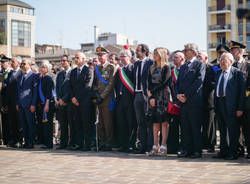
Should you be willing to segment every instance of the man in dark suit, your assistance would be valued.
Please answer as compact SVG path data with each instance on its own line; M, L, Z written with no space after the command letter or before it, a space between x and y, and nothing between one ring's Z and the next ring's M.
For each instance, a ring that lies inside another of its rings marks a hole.
M173 115L172 121L169 125L169 131L167 143L167 150L169 154L175 154L180 150L182 149L181 145L182 139L182 132L180 122L180 116L178 115L174 116ZM174 54L173 60L174 66L171 71L172 76L170 84L171 92L173 99L174 102L178 104L179 102L176 96L176 88L180 67L184 64L185 60L185 56L182 51L175 51Z
M214 152L214 148L216 141L216 133L215 122L214 101L214 97L213 92L214 94L215 80L215 73L212 67L214 67L212 65L208 63L208 57L207 53L203 51L199 51L197 58L198 59L206 64L206 72L203 84L203 108L202 129L202 145L203 149L207 149L208 152Z
M246 95L244 112L243 116L238 118L238 123L240 124L242 137L241 135L240 137L239 154L239 156L244 156L245 149L244 147L246 144L248 154L247 155L248 160L250 157L250 108L250 63L243 57L246 46L240 43L231 40L230 45L231 52L234 58L234 61L233 66L237 68L243 72L243 76L246 82ZM244 138L245 141L243 141L243 136Z
M121 147L118 151L125 152L130 152L129 146L130 140L131 142L130 137L132 136L132 132L136 130L135 112L133 107L134 93L134 86L132 82L133 76L133 65L130 61L131 57L131 52L128 50L122 50L120 54L120 59L123 66L123 67L118 69L115 76L115 83L116 101L117 105L116 106L116 119L118 131L117 133L119 141Z
M220 62L221 70L218 71L216 78L215 101L215 108L219 123L220 135L220 152L216 156L216 158L224 158L230 160L237 159L238 155L237 151L240 129L239 125L237 121L237 117L243 116L244 103L245 97L245 84L243 76L243 73L234 67L232 67L233 58L232 54L228 53L224 53L221 57Z
M58 103L58 110L59 116L58 118L60 126L61 131L60 144L59 148L57 149L65 149L68 145L69 141L69 137L68 133L69 129L69 114L70 116L69 109L70 100L69 85L69 81L71 70L71 64L69 60L67 55L63 55L61 58L61 66L65 69L61 71L58 75L56 79L56 91ZM72 137L73 132L71 132L70 136ZM71 127L70 130L72 129Z
M181 66L180 71L178 78L177 85L177 99L182 103L180 115L181 119L181 124L183 132L183 151L177 154L180 157L185 157L189 156L192 158L200 158L202 149L201 136L201 125L202 117L201 119L202 109L202 85L204 80L206 69L206 65L195 57L198 53L198 48L194 43L190 43L185 46L184 52L186 57L186 62Z
M34 140L34 113L36 109L37 97L38 88L37 90L38 80L37 75L31 71L30 67L32 63L32 59L23 59L21 66L23 72L18 79L17 88L17 95L16 108L18 112L19 116L19 120L20 120L23 131L23 136L25 141L24 148L30 149L33 148Z
M72 150L76 150L80 149L83 151L89 151L90 149L91 139L90 134L91 136L90 127L91 129L90 120L90 113L91 93L91 89L93 82L94 75L92 70L87 66L86 57L82 52L78 52L75 56L75 60L77 67L72 70L70 76L70 96L74 115L73 116L75 119L73 123L74 123L75 134L76 134L75 143L72 147Z
M133 84L135 84L135 94L134 105L136 116L137 124L139 127L139 137L141 146L138 151L134 152L140 154L141 154L151 150L153 145L153 140L152 123L146 123L145 118L145 107L147 100L148 96L147 92L148 88L147 81L148 81L149 69L153 62L152 60L148 58L149 50L148 46L144 44L139 44L136 50L136 55L139 60L135 62L133 72Z
M10 115L8 118L9 125L10 129L9 128L10 137L9 146L13 147L17 147L22 144L21 127L18 117L18 113L16 109L16 101L17 81L21 74L22 76L22 71L19 66L20 66L21 62L22 61L20 57L13 57L10 62L11 62L11 66L13 70L9 73L6 84L7 84L6 91L7 95L6 96L6 105L8 112Z

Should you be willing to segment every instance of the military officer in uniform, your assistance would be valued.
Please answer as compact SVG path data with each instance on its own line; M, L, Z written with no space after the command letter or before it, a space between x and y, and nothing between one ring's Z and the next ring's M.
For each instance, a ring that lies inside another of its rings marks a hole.
M250 123L249 125L250 119L250 63L246 60L245 60L243 56L246 46L240 43L231 40L230 45L231 52L234 58L234 61L233 66L237 68L243 72L244 78L246 82L246 96L245 103L244 112L243 116L238 118L238 121L241 127L241 134L243 134L244 135L245 143L247 147L247 151L248 153L247 157L249 160L250 156ZM243 136L240 136L240 141L239 152L239 156L244 156L244 149Z
M2 119L2 133L3 143L4 145L8 145L10 137L9 130L10 132L10 127L9 127L7 110L6 105L7 80L8 76L11 71L10 64L10 58L3 56L1 59L1 66L2 70L0 72L0 83L2 84L1 87L1 104L0 104Z
M93 87L94 95L93 99L94 103L98 106L99 116L99 122L97 126L98 137L100 141L100 149L104 150L105 151L111 151L112 149L112 144L114 132L113 131L113 125L112 110L114 110L114 99L113 84L115 71L115 67L114 65L109 63L108 61L108 57L109 51L102 47L100 46L96 48L96 53L98 56L98 60L100 61L100 65L95 66L95 71Z
M217 54L217 58L210 62L213 66L218 65L219 67L219 62L221 55L225 52L230 52L230 51L229 47L224 44L218 44L217 48L216 49Z

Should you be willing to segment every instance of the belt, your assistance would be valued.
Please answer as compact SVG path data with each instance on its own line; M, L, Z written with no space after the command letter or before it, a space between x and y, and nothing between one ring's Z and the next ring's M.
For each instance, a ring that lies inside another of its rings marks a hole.
M250 91L248 90L246 90L246 97L250 96Z

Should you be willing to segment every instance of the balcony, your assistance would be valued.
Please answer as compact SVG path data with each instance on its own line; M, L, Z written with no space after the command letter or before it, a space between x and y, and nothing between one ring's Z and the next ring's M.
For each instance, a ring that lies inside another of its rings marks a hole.
M208 30L210 34L211 33L215 33L226 32L231 32L231 24L227 24L227 25L222 26L224 25L213 25L209 26Z
M230 13L231 11L231 6L229 5L225 6L224 8L220 9L217 8L217 6L214 6L208 7L208 10L209 14L215 14L226 13Z

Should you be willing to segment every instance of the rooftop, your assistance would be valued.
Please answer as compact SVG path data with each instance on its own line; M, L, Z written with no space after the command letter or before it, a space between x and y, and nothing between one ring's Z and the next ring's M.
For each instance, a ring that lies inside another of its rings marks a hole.
M34 7L33 7L28 4L18 0L0 0L0 6L3 5L11 5L27 8L34 9Z

